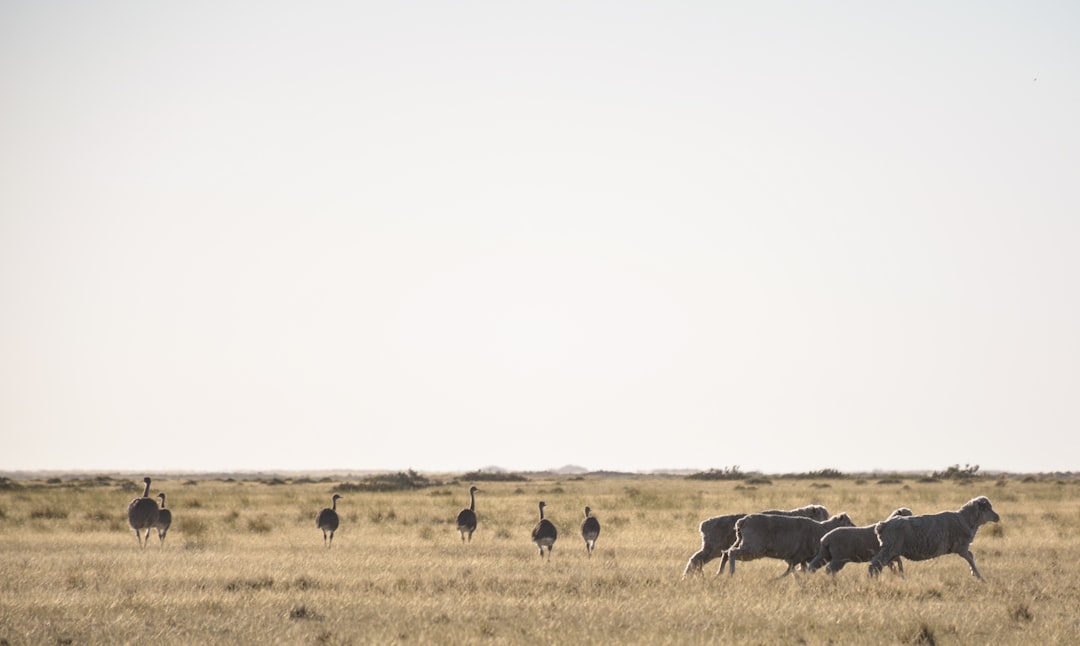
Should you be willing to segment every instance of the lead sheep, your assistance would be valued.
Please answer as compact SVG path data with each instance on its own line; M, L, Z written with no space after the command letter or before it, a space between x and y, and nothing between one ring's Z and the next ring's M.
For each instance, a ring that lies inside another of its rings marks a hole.
M692 555L687 563L683 576L692 573L701 573L705 564L716 558L722 558L717 574L721 573L727 560L725 552L735 541L735 523L748 514L742 513L712 517L702 522L699 527L702 538L702 548ZM806 517L824 522L830 515L824 506L814 504L789 510L768 510L757 513L774 515Z
M846 513L842 513L823 521L816 521L808 518L780 516L763 514L751 514L736 522L736 541L726 552L731 576L735 571L735 560L746 561L766 557L784 560L789 567L782 576L787 576L799 565L808 563L817 553L821 538L828 532L838 527L850 527L855 526Z
M958 511L948 511L925 515L893 518L877 523L875 531L881 547L870 563L869 572L872 577L879 574L883 565L901 557L914 561L928 560L949 553L957 554L968 562L972 575L978 579L982 578L976 566L970 547L980 526L988 522L998 522L1001 517L993 510L990 500L983 495L966 502Z
M875 531L876 524L858 527L839 527L828 532L821 538L818 553L808 565L808 571L813 572L825 564L827 573L832 574L839 571L849 562L869 562L879 550L880 546ZM912 511L905 506L893 511L887 519L912 515ZM899 573L903 574L902 560L898 557L889 563L890 569L898 569Z

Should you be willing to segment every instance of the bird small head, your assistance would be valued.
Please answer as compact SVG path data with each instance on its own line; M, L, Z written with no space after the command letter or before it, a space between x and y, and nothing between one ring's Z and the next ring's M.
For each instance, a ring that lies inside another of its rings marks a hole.
M589 506L585 506L584 511L584 513L585 517L589 517L590 513L591 513L591 509Z
M470 494L477 492L481 491L480 490L477 486L473 485L470 488Z
M542 508L546 507L546 503L543 501L539 501L539 508L544 509Z
M157 497L163 500L164 501L166 497L166 495L164 492L160 492L156 497Z
M332 500L335 501L339 499L343 499L343 496L340 495L335 493L332 497Z
M151 482L151 478L149 477L145 477L144 476L143 481L146 484L150 484Z

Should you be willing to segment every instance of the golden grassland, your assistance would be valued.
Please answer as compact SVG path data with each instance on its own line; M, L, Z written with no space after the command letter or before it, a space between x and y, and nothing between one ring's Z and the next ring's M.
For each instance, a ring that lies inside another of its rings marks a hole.
M468 501L468 481L392 493L345 492L338 506L343 522L331 548L326 550L313 518L328 503L338 481L282 480L154 479L151 495L166 491L175 519L165 544L140 549L126 522L126 504L141 492L141 483L100 478L71 481L15 481L0 491L0 644L241 643L324 644L483 643L800 644L1080 644L1080 482L1037 478L979 478L964 482L776 479L770 481L701 481L674 477L642 476L630 478L573 477L477 483L478 530L470 544L462 545L453 521ZM906 578L887 572L871 580L864 564L852 564L833 577L820 572L777 579L786 566L767 559L740 564L734 577L715 575L718 560L707 564L705 576L682 579L685 562L700 547L699 522L712 515L818 503L868 525L902 504L921 514L956 508L976 495L988 495L1003 520L981 530L972 548L985 580L976 581L958 555L906 565ZM541 498L560 533L550 562L539 557L529 537ZM594 557L588 558L578 529L587 503L603 525Z

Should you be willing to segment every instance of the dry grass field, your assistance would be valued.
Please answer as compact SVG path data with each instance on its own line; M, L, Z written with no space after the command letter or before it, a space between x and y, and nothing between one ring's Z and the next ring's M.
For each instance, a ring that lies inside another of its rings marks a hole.
M126 522L126 504L141 492L141 478L7 481L0 491L0 644L239 643L326 644L442 643L841 644L1080 644L1080 481L1043 478L980 478L968 481L774 479L770 482L704 481L670 477L532 479L520 482L477 482L478 529L471 543L462 545L453 520L468 501L468 482L448 476L438 486L388 493L345 491L338 507L343 524L328 550L313 522L341 481L282 480L154 479L151 495L165 490L175 519L165 544L140 549ZM887 572L871 580L864 565L850 565L834 577L821 572L778 579L786 566L772 559L742 563L734 577L715 575L718 560L707 564L705 576L681 579L685 562L700 546L698 522L716 514L820 503L865 525L903 504L920 514L957 508L975 495L989 496L1002 521L982 528L972 548L985 580L976 581L958 555L906 564L906 578ZM550 561L540 559L529 537L541 498L560 533ZM578 530L586 503L603 524L594 557L588 558Z

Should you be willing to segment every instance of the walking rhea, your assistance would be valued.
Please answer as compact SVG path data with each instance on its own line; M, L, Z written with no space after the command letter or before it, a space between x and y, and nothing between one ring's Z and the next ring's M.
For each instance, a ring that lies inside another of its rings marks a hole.
M151 477L144 477L144 489L142 497L131 500L128 507L128 515L129 525L136 533L140 547L144 547L148 541L151 529L158 520L159 510L157 502L153 499L148 497L151 481ZM141 533L145 529L145 541Z
M162 492L156 497L160 498L160 508L158 511L158 517L153 527L157 529L160 543L163 546L166 535L171 525L172 516L170 510L166 509L166 494Z
M544 557L544 546L548 549L548 558L550 559L551 550L557 538L557 529L551 521L544 518L544 509L547 504L543 501L539 501L539 521L535 526L532 532L532 540L538 547L540 556Z
M585 518L582 523L581 528L581 532L585 542L588 555L591 557L595 546L595 542L600 532L600 524L598 520L590 515L592 510L588 505L584 509L584 514Z
M466 534L470 543L471 537L477 526L477 517L475 511L475 493L480 490L475 486L471 486L469 490L470 498L470 506L466 509L462 509L457 517L457 527L463 543L466 542Z
M318 528L323 531L324 543L329 548L332 544L334 533L339 526L339 517L336 511L336 506L337 500L343 497L335 493L332 497L332 504L331 508L324 508L318 515L316 523Z

